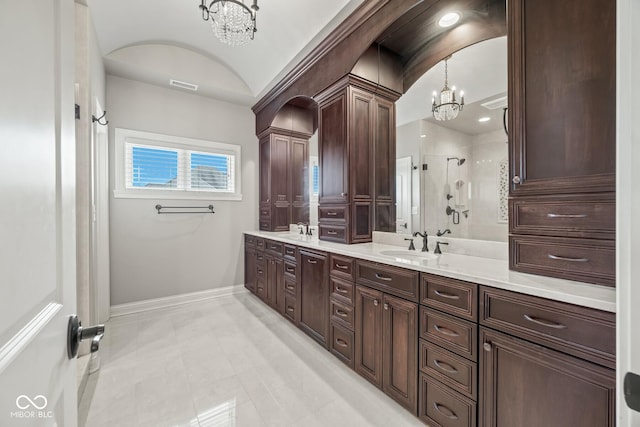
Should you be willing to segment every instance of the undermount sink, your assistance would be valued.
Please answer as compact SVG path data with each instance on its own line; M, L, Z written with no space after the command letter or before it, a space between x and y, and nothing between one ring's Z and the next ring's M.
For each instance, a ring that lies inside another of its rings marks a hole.
M424 260L435 259L438 257L432 253L426 252L415 251L405 250L384 250L379 252L381 255L411 260Z

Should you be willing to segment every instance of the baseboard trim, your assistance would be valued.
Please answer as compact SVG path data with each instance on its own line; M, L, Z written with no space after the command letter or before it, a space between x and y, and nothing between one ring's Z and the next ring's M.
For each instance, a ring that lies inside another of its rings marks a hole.
M242 284L202 291L189 293L166 297L139 301L111 306L111 318L116 317L180 305L189 303L218 298L236 294L240 294L248 292Z

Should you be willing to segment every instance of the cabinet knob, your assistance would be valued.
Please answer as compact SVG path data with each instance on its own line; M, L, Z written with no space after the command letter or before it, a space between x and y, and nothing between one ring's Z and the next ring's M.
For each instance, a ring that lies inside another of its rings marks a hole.
M491 343L487 342L486 341L483 345L484 350L488 352L490 352L492 351L492 347Z
M388 302L387 304L386 302L383 306L385 310L388 310L389 308Z
M379 305L379 301L376 299L374 299L373 304L374 306L378 306Z
M521 182L521 178L517 175L513 177L512 182L515 184L520 184Z
M343 192L341 194L342 197L346 197L347 195L347 193Z

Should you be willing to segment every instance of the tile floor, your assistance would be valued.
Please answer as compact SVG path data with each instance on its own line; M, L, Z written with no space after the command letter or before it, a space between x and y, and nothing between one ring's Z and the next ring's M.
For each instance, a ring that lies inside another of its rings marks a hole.
M107 331L101 345L101 370L90 376L84 397L80 403L80 426L94 427L137 426L305 426L424 426L419 421L373 386L356 374L286 320L251 294L244 293L217 299L115 318L107 322Z

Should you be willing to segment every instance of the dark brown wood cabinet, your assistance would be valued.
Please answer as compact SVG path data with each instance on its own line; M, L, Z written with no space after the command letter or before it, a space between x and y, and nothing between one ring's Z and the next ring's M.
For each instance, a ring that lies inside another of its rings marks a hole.
M481 328L480 337L483 349L480 359L481 372L480 379L480 414L481 426L492 427L500 425L542 427L553 426L612 427L615 423L615 371L497 332Z
M359 77L349 74L316 97L319 103L319 154L320 174L319 217L320 239L346 243L371 242L372 230L393 231L395 223L395 100L399 97L398 93L375 85Z
M289 231L289 225L301 222L309 222L308 160L308 136L300 135L299 137L275 132L269 132L260 138L260 162L259 229L266 231Z
M355 292L356 306L356 317L355 370L361 375L381 389L400 404L415 414L417 409L417 319L418 309L417 304L358 285Z
M245 287L250 291L255 293L256 269L256 257L255 238L252 236L248 236L245 238L244 267L244 277Z
M615 253L614 249L615 217L615 136L616 114L615 96L616 80L615 37L616 7L615 0L508 0L510 178L510 267L514 270L611 286L615 286ZM562 245L562 254L553 253L552 246ZM537 236L556 237L552 243ZM572 236L586 240L570 240Z
M328 348L329 332L329 295L330 291L329 278L329 264L327 254L299 248L297 265L299 273L297 295L298 305L297 322L299 327L324 347Z

